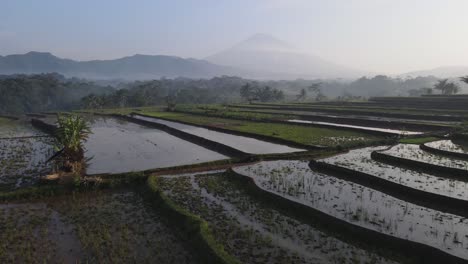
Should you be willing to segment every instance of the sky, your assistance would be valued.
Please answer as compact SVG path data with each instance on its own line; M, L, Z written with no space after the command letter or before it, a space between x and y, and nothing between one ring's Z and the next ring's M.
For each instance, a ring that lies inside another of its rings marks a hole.
M300 50L333 62L358 69L377 73L394 74L445 66L468 65L468 0L164 0L0 0L0 55L23 53L30 51L48 51L60 57L80 60L116 58L136 54L159 54L198 58L203 58L230 47L256 33L269 34L290 44Z

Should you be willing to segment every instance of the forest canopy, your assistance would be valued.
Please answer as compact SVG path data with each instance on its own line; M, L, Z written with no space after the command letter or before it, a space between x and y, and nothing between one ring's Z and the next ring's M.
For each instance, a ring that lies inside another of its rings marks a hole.
M421 77L401 79L381 75L370 78L363 77L353 81L331 80L308 80L256 81L245 79L238 77L224 76L207 79L197 79L181 78L169 79L163 78L156 80L125 82L117 81L93 81L75 78L67 78L55 73L30 75L8 75L0 76L0 113L8 113L12 114L60 110L68 110L86 108L109 108L160 105L171 103L184 104L234 103L238 102L259 101L263 102L286 101L315 101L318 97L332 99L346 100L363 99L373 96L418 96L439 91L430 89L440 81L434 77ZM315 92L309 88L319 84Z

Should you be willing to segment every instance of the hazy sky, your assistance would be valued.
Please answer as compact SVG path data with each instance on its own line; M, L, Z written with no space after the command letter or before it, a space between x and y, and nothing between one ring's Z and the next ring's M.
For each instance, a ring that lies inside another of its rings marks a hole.
M344 65L375 72L396 73L450 65L468 65L468 0L169 0L163 1L147 0L0 0L0 54L24 53L31 50L51 52L62 57L84 60L91 59L105 59L137 54L162 54L201 58L231 46L255 33L266 33L283 40L304 51Z

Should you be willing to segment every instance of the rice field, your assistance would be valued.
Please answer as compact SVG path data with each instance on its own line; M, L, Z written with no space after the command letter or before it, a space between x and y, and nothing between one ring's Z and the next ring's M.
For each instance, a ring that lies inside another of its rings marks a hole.
M253 106L266 113L247 114L219 110L221 106L184 107L186 112L165 112L162 107L141 109L105 110L96 115L86 114L92 133L85 143L86 175L64 183L46 182L40 178L57 172L53 162L46 162L58 149L54 137L33 127L26 116L17 120L0 118L0 263L324 263L468 263L468 211L463 205L468 202L468 179L447 176L446 168L468 173L468 160L447 154L467 154L468 147L451 137L451 132L434 133L394 128L370 127L366 129L394 135L388 137L346 128L361 129L365 127L330 120L318 121L317 125L330 125L330 128L295 123L293 111L300 104L292 104L284 115L269 113L266 105ZM419 166L436 166L442 170L421 169L405 161L418 162ZM56 117L52 114L41 118L46 123L55 125ZM401 164L384 160L375 153L402 160ZM384 117L395 122L399 122L398 117ZM342 170L324 170L325 165ZM229 154L234 149L243 155ZM308 112L321 107L314 104ZM393 109L390 114L402 114ZM368 118L379 120L377 115Z

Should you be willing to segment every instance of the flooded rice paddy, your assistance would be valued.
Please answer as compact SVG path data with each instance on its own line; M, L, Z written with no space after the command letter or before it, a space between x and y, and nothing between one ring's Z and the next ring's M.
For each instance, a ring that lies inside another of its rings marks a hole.
M0 225L2 229L0 233L0 263L36 263L40 262L55 263L196 263L196 259L184 242L177 234L177 230L173 229L166 220L159 215L157 211L147 206L139 195L129 191L120 191L69 195L58 199L48 199L30 203L20 203L0 204Z
M52 156L54 149L54 140L50 137L42 137L43 133L33 128L30 123L25 120L11 120L7 119L3 122L0 122L0 190L5 189L10 189L32 185L38 181L41 176L51 172L51 166L44 163Z
M101 117L96 117L91 120L91 125L92 133L85 145L85 156L90 159L87 169L87 174L114 173L118 173L184 165L227 159L228 157L197 145L180 139L160 130L149 128L133 123L113 118Z
M301 111L280 109L274 110L268 110L266 109L262 110L258 110L250 109L244 111L251 112L279 114L299 115L315 117L313 116L326 117L331 119L335 118L339 118L341 119L345 118L350 119L359 119L377 121L391 122L395 122L418 123L423 123L439 125L456 125L460 123L455 121L444 121L425 119L411 119L410 117L404 118L397 118L378 116L364 115L348 114L344 113L336 114L335 115L328 112L310 111Z
M383 132L398 135L418 135L423 134L423 132L419 132L403 130L390 129L373 127L351 125L336 123L325 122L313 121L294 119L290 119L292 120L288 120L288 122L295 123L311 124L324 125L337 127L348 128L353 128L371 131Z
M378 147L369 147L360 149L350 150L349 152L320 160L319 161L360 172L361 172L412 188L450 197L464 200L468 200L468 184L467 182L444 178L416 171L390 165L376 161L371 158L371 153L374 151L379 151L387 149L390 146L380 146Z
M220 143L247 153L254 154L286 153L304 151L303 149L299 149L288 147L288 146L271 143L247 137L234 135L215 131L204 128L184 124L176 122L168 121L156 118L134 115L133 117L143 120L166 125L175 129L210 140Z
M33 128L31 124L28 119L13 120L5 118L0 118L0 139L5 138L14 138L21 137L40 136L45 134Z
M392 156L406 159L411 160L418 161L440 166L452 168L468 170L468 161L460 160L443 156L432 154L427 152L420 149L419 145L413 144L399 144L394 146L387 150L380 151L380 153Z
M269 205L250 196L239 183L229 180L231 176L219 171L199 174L167 176L160 178L161 188L170 199L192 213L199 215L208 222L218 242L222 244L226 251L239 259L241 263L394 263L377 255L337 239L309 225L303 223L289 216L274 209Z
M313 171L309 167L307 161L272 161L268 162L262 162L252 165L233 168L238 173L253 178L256 184L263 189L291 200L308 206L332 216L356 225L388 235L428 245L464 259L468 259L468 220L459 216L430 209L406 202L366 187Z
M425 143L426 146L437 149L451 152L467 154L468 156L468 146L454 143L452 140L441 140L439 141L435 141L427 143Z

